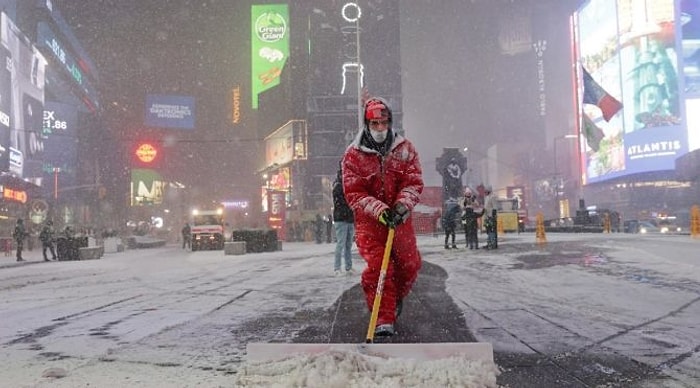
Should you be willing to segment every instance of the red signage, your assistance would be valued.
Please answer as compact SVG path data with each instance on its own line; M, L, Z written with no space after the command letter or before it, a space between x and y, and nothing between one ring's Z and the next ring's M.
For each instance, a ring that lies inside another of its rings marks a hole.
M135 152L135 154L139 161L146 163L150 163L156 158L157 154L157 149L152 145L148 143L144 143L139 145Z
M18 202L23 203L23 204L27 202L27 195L26 191L20 190L16 190L9 188L4 187L2 192L3 194L3 198L9 200Z
M286 235L285 231L286 205L286 191L278 191L270 190L268 193L268 225L272 228L277 230L278 234L278 239L285 240Z

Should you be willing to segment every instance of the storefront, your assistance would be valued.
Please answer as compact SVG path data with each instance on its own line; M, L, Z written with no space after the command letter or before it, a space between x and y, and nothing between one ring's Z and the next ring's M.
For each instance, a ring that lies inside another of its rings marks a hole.
M261 200L262 210L268 226L278 230L278 238L289 241L292 237L287 238L287 226L296 222L301 222L298 210L303 208L303 184L299 172L307 158L306 129L306 122L302 120L291 120L265 138L265 167L259 170L262 185L261 190Z
M24 219L27 229L33 238L37 235L39 227L47 218L50 210L47 202L37 197L39 187L34 185L19 178L9 175L2 175L0 178L0 250L7 251L11 248L12 234L18 218ZM27 244L31 244L33 240Z

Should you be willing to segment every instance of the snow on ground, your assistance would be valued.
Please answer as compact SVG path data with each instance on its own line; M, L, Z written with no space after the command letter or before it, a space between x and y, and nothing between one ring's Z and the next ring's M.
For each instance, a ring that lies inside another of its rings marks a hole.
M12 257L0 258L0 283L0 387L150 387L287 386L362 387L453 386L494 387L498 370L495 364L478 364L458 358L424 362L380 358L341 352L296 357L280 362L242 363L234 348L245 346L246 338L230 338L230 328L274 311L284 314L328 307L358 282L363 261L355 260L357 275L339 278L332 276L332 244L289 243L279 252L226 256L218 252L185 253L170 247L166 258L162 249L129 251L86 262L41 263L40 251L27 252L28 264L16 266ZM700 280L695 241L680 237L648 238L630 247L633 236L587 236L590 257L572 266L558 265L536 271L499 271L522 263L515 256L542 254L537 248L512 254L492 252L443 251L440 238L422 236L419 243L426 258L448 271L447 291L464 311L469 325L480 341L493 342L498 349L526 353L536 349L548 354L602 344L653 366L688 352L697 346L697 285ZM688 381L698 357L696 352L675 365L678 373ZM578 240L582 236L549 234L549 241ZM31 333L40 333L35 342L9 344ZM533 240L532 235L506 237L505 242ZM661 340L675 347L660 350L656 344ZM103 329L112 336L100 336L96 329ZM548 333L532 332L532 328L547 329ZM600 256L594 246L609 252ZM215 314L224 307L227 314Z

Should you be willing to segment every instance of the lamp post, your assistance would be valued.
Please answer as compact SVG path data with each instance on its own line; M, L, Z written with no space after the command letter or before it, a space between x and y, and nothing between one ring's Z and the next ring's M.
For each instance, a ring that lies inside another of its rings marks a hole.
M57 200L58 198L58 194L59 190L58 189L58 173L60 172L60 168L55 168L57 167L53 168L54 178L54 200Z
M563 188L562 181L559 176L558 165L557 143L559 140L570 139L575 139L578 137L573 134L569 134L561 136L555 137L553 141L553 149L554 159L553 163L555 184L555 213L558 219L562 216L560 200L560 190Z
M471 187L472 179L472 172L470 167L472 162L470 158L469 149L466 145L463 149L464 154L465 152L466 164L466 169L465 174L467 175L466 178L466 187Z

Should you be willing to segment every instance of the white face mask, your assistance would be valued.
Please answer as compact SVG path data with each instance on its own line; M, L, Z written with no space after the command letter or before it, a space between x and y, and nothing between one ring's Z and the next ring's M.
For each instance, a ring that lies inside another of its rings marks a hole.
M379 131L371 130L370 128L370 133L372 137L375 142L380 144L384 142L387 138L388 132L388 130Z

